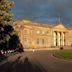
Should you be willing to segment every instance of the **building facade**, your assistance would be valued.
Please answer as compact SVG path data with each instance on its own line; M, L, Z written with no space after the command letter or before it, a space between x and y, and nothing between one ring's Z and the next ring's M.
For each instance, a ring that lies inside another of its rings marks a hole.
M53 25L55 24L45 24L35 23L31 21L27 20L20 20L22 21L18 21L14 22L14 28L18 33L20 41L25 49L29 49L36 48L34 49L48 48L57 47L72 46L72 29L70 28L65 27L63 24L60 23L58 24Z

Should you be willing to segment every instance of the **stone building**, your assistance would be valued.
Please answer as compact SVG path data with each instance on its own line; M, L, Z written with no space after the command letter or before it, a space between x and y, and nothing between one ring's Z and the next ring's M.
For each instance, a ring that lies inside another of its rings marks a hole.
M54 48L59 47L57 48L70 46L72 45L72 29L65 26L63 26L65 25L61 23L55 24L45 24L35 23L31 21L27 20L19 20L15 22L14 23L14 28L18 33L20 41L25 49L33 49L31 48L40 49L44 49L48 48L46 49Z

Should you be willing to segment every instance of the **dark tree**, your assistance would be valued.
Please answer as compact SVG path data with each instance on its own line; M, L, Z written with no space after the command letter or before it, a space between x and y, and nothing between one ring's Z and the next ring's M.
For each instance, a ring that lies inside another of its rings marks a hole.
M18 47L19 41L18 37L12 26L13 26L13 18L12 20L13 16L14 15L10 12L11 10L12 5L13 7L14 2L11 2L7 0L0 0L0 49L4 49L5 50L10 49L14 49Z

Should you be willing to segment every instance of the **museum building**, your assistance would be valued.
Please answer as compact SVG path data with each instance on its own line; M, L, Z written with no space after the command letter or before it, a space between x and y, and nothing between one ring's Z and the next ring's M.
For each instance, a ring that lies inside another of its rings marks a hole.
M17 32L21 43L25 49L33 49L31 48L38 49L51 48L54 47L52 48L60 47L58 48L62 47L67 46L72 46L72 28L70 28L61 23L62 22L55 24L46 24L36 23L29 20L19 20L15 22L14 23L14 27L13 25L14 28Z

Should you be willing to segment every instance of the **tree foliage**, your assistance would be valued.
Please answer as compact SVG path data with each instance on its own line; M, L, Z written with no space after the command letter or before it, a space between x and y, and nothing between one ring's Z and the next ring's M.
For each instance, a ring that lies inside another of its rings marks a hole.
M16 35L16 32L14 30L12 26L13 23L13 20L12 20L13 14L10 12L11 11L11 8L13 6L14 2L11 2L7 0L0 0L0 48L7 48L9 44L13 46L15 44L15 46L18 46L16 45L18 41L17 39L15 40L15 38L14 37L16 37L17 38L17 36L15 36ZM13 45L11 43L15 43ZM17 40L17 41L16 41ZM15 42L16 42L16 43ZM8 45L7 44L8 44Z

